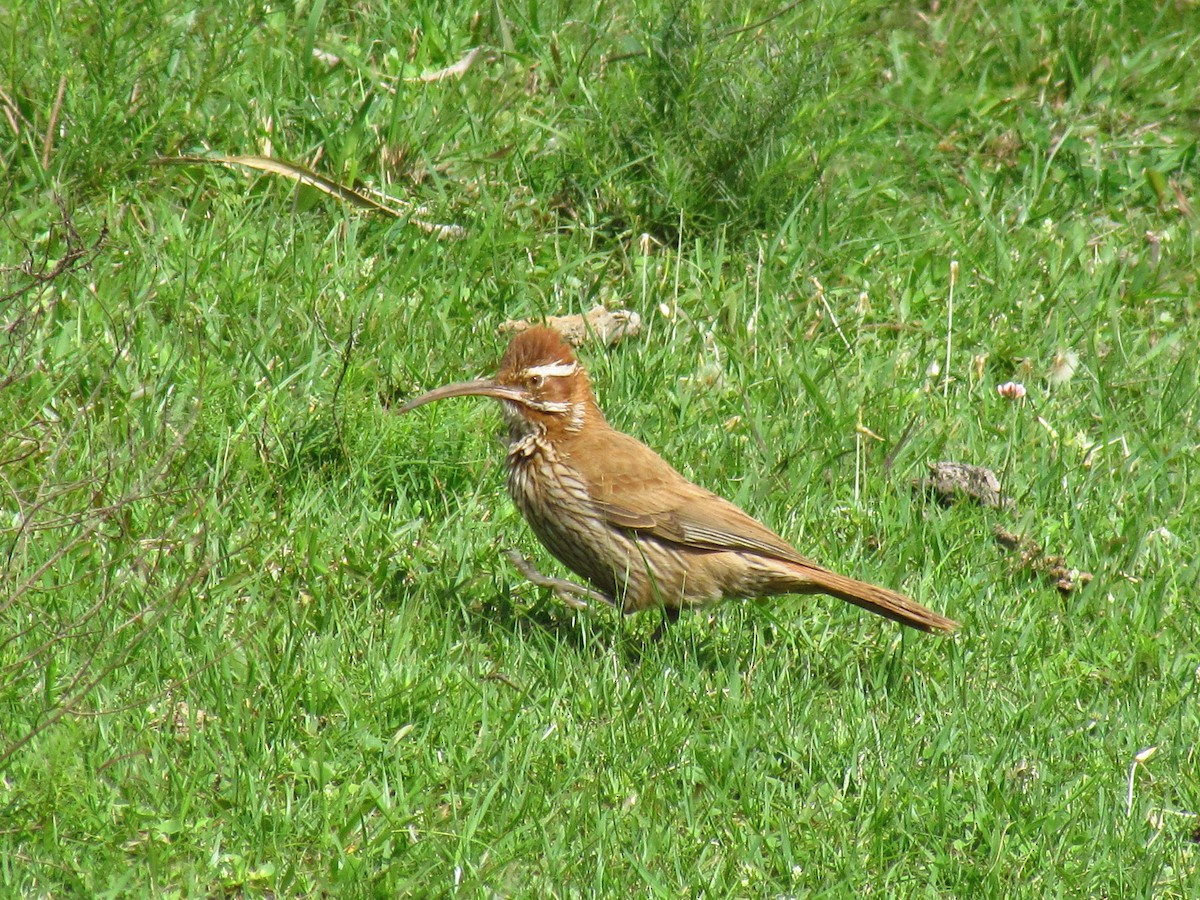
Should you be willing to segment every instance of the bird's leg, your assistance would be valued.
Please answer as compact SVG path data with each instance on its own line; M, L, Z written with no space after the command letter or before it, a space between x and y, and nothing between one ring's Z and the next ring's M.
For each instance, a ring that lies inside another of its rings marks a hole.
M661 605L662 617L659 624L651 636L651 641L657 643L665 634L668 627L676 622L680 615L680 607L666 602L659 588L654 567L639 543L637 548L641 554L655 596Z
M680 607L662 606L663 615L661 621L651 636L651 642L658 642L665 634L668 627L678 621L680 614Z
M588 601L601 602L615 606L615 601L603 593L567 580L546 576L539 571L530 560L515 550L508 550L505 555L513 566L529 581L535 585L552 590L564 604L573 609L581 610L590 608Z

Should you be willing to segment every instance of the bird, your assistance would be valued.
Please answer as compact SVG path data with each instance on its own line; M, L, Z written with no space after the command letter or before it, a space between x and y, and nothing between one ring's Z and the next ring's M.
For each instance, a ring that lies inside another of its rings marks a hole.
M499 400L507 424L506 489L542 546L591 587L541 575L531 563L512 557L526 578L553 588L573 605L587 606L587 599L604 601L627 614L657 608L663 611L662 629L685 609L701 608L720 601L789 594L825 594L923 632L952 633L959 624L892 589L842 575L805 557L780 536L728 500L688 480L646 444L612 427L598 406L585 368L560 333L546 326L534 326L513 337L493 378L447 384L410 399L398 409L403 414L437 400L478 395Z

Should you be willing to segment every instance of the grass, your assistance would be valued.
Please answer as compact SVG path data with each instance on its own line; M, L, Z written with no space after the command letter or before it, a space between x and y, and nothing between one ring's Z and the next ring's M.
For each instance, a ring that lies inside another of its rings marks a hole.
M1200 21L1193 4L798 4L489 4L474 15L432 4L197 5L167 0L100 7L70 1L0 9L0 148L6 173L0 216L0 888L20 896L1196 896L1200 886L1200 626L1198 622L1200 323L1196 200ZM584 311L598 301L639 311L644 333L612 349L582 349L609 417L833 567L900 587L964 623L954 640L927 639L819 597L730 605L686 617L658 643L650 619L574 613L517 577L499 554L513 545L549 564L505 496L494 406L465 399L396 418L386 405L432 385L490 371L503 348L503 320ZM458 242L358 212L290 182L213 168L152 165L157 156L269 154L424 206L426 218L467 229ZM910 486L942 458L993 467L1015 503L1009 510L935 506ZM1021 533L1094 578L1066 595L992 540L995 525ZM463 76L421 81L478 46L485 48ZM1002 400L995 387L1014 379L1029 389L1024 403Z

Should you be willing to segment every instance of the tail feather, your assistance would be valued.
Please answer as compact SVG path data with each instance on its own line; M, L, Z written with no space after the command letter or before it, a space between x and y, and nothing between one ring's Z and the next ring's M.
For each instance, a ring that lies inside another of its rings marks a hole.
M811 568L794 566L802 571L805 584L804 592L819 592L833 596L904 625L926 632L952 633L959 628L959 623L924 606L904 595L887 588L858 580L815 566Z

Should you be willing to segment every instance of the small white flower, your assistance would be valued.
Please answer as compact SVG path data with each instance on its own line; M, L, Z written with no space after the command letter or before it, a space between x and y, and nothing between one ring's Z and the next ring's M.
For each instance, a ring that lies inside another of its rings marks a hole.
M1147 533L1147 539L1151 541L1160 541L1166 544L1174 544L1177 539L1176 535L1165 526L1161 526Z
M1079 359L1075 351L1066 350L1056 353L1047 377L1051 386L1057 387L1065 384L1072 379L1079 366Z
M1011 401L1023 400L1026 396L1026 390L1023 384L1009 381L998 386L997 390L1000 396Z

